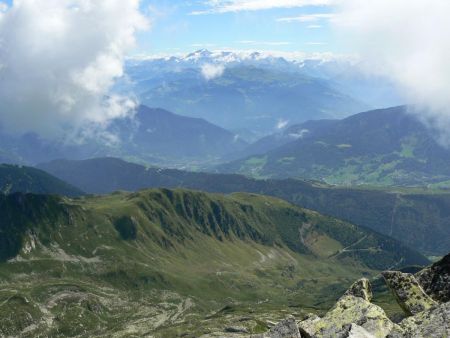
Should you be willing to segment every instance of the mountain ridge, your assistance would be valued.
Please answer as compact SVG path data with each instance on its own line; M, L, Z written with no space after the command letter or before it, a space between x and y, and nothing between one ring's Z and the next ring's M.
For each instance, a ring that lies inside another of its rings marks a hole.
M422 186L428 184L434 186L445 185L450 178L447 171L450 166L449 150L438 143L435 132L423 124L410 111L413 107L400 106L364 112L340 120L316 122L319 128L311 129L303 128L305 132L296 140L274 147L263 153L218 166L219 171L245 174L256 177L271 178L301 178L322 180L330 184L345 185L389 185ZM302 125L294 127L302 129Z
M82 161L58 161L40 165L39 168L48 172L81 188L89 193L110 193L117 190L135 191L146 188L156 187L177 188L187 188L219 193L248 192L274 196L313 210L369 228L402 241L408 245L428 254L442 255L449 250L450 243L446 234L449 230L450 193L402 190L386 191L379 189L350 188L329 186L319 182L309 182L291 179L281 180L257 180L234 174L218 174L189 172L172 169L164 169L131 164L119 159L94 159Z

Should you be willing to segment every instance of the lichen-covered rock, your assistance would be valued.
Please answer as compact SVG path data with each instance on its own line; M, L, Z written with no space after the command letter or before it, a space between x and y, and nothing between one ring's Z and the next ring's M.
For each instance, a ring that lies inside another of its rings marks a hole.
M309 314L307 318L299 323L299 330L302 336L302 337L306 337L308 338L312 336L316 331L316 326L320 325L321 318L318 316L314 314Z
M251 337L255 338L302 338L299 331L296 321L294 317L291 316L286 319L280 322L270 329L267 333L260 335L255 335Z
M371 284L367 278L362 278L354 283L346 292L344 295L351 295L353 296L362 298L370 302L371 301L373 296Z
M424 269L417 273L415 276L417 280L424 290L430 297L439 302L445 303L450 301L450 253L442 259L431 266Z
M414 316L406 318L400 323L399 327L396 327L388 337L391 338L395 338L406 337L411 338L434 337L450 337L450 301L420 313Z
M337 303L324 317L319 319L315 318L300 322L299 327L300 331L307 337L345 337L348 332L348 325L354 323L363 328L371 335L378 338L384 338L396 326L387 316L382 308L369 302L363 298L350 295L344 295Z
M411 316L427 310L436 305L436 302L427 295L413 275L408 273L404 273L397 271L384 271L382 274L388 286L396 298L397 302L407 315Z
M360 326L353 323L346 327L346 332L344 333L344 337L349 338L374 338L374 336L366 331L363 327Z

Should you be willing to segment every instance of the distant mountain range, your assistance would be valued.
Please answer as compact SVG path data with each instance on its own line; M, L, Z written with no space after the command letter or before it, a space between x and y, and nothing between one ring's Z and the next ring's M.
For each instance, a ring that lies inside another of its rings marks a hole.
M144 163L152 163L167 166L187 166L192 167L199 163L216 163L223 156L240 151L248 144L235 134L202 119L180 116L162 109L152 109L141 105L132 119L117 119L107 129L117 141L106 143L97 139L88 139L82 144L68 144L54 140L46 140L34 134L28 134L18 137L0 133L0 162L12 163L33 164L60 158L77 159L104 156L114 156L121 157Z
M201 119L177 115L162 109L152 109L141 105L133 118L115 120L106 131L114 136L111 142L106 143L97 139L90 139L80 144L67 144L53 140L45 140L31 134L15 137L0 132L0 162L30 165L60 159L80 160L89 158L115 157L146 165L200 171L241 174L257 178L290 178L316 180L335 185L414 186L447 189L450 185L450 151L437 141L439 135L416 118L417 114L408 112L414 107L402 106L360 113L341 120L314 120L286 127L279 132L262 138L250 145L236 134Z
M239 311L256 315L284 310L288 303L292 308L321 310L329 307L355 279L362 275L372 277L393 266L427 264L426 258L395 240L360 227L306 210L274 198L249 194L222 195L188 191L160 189L72 199L51 196L14 194L0 197L0 275L3 281L0 308L0 336L130 336L174 337L187 331L198 338L205 333L205 326L223 329L223 320L231 312L237 319ZM250 332L261 333L260 324Z
M122 157L135 159L141 162L180 166L187 163L192 166L196 163L204 164L210 162L215 163L224 156L244 149L248 144L237 135L202 119L177 115L162 109L151 109L142 105L132 120L116 120L109 130L121 140L120 151Z
M292 126L281 133L264 138L253 144L242 153L251 156L219 166L219 172L238 173L263 178L284 178L289 177L321 180L331 184L345 185L368 184L390 186L388 185L447 187L450 179L450 151L436 141L437 134L418 120L414 114L407 111L413 107L400 106L392 108L365 112L340 120L313 121L298 125Z
M242 136L246 135L243 129L259 134L267 134L276 130L278 126L288 123L298 123L312 119L335 118L343 117L369 108L402 103L393 85L385 80L366 76L353 60L343 59L332 59L278 56L269 54L225 51L215 52L200 50L185 56L154 58L128 61L126 71L128 78L117 87L120 91L132 90L144 104L162 107L183 115L200 117L231 130L240 130ZM205 77L205 65L216 71L214 77Z
M39 168L89 193L105 194L119 190L134 191L147 188L185 188L224 193L247 192L275 196L296 204L376 231L395 238L424 253L437 255L447 253L450 247L450 239L447 235L450 230L450 194L443 193L390 190L371 190L344 188L339 188L316 183L290 179L286 180L257 180L238 175L198 173L168 169L150 168L112 158L100 158L82 161L73 161L61 160L39 165Z

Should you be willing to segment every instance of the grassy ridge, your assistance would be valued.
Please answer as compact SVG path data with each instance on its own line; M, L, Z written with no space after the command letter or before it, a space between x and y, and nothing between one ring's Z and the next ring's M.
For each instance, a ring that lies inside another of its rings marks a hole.
M382 269L401 263L410 264L426 263L426 259L395 241L372 232L292 205L274 198L249 194L218 195L182 190L163 189L75 199L17 194L0 197L0 208L5 218L0 219L0 242L10 241L3 251L0 266L0 335L47 336L141 336L149 332L161 337L174 336L178 333L191 332L196 336L214 328L220 328L241 313L252 313L250 326L255 333L263 328L259 326L262 313L279 314L288 306L299 311L319 311L328 307L344 289L362 274L372 276Z
M150 168L112 158L100 158L82 161L55 161L39 166L44 170L91 193L107 193L117 190L135 191L143 188L158 187L181 187L212 192L230 193L242 191L275 196L304 207L369 228L394 238L426 254L441 255L446 254L450 249L450 212L450 194L426 190L400 188L385 189L361 188L339 188L327 185L290 179L286 180L255 180L238 175L212 174Z

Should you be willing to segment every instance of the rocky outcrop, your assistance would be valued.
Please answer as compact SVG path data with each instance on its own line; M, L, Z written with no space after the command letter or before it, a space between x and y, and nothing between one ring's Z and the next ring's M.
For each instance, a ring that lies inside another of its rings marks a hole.
M360 332L364 332L365 336L360 334L361 337L384 337L391 331L395 324L390 321L383 310L378 306L371 303L372 295L372 289L368 279L364 278L355 282L344 294L333 308L322 318L313 315L298 324L300 329L304 337L347 337L352 336L356 337Z
M345 293L344 295L351 295L357 297L359 297L369 302L371 301L373 296L371 284L367 278L362 278L354 283Z
M397 271L384 271L382 274L389 288L396 298L398 303L400 306L408 316L415 315L431 308L436 305L436 302L427 295L413 275L408 273L404 273Z
M448 302L427 310L405 319L401 322L399 327L394 329L388 337L390 338L411 337L450 337L450 302Z
M417 280L427 294L436 301L441 302L450 302L450 253L441 260L433 264L433 265L418 272L415 276Z
M374 337L386 337L395 325L387 316L382 308L360 297L356 297L352 295L344 295L330 311L322 318L311 318L299 323L300 330L305 337L347 337L348 329L348 325L355 324L363 328L366 332Z
M448 282L450 254L442 260L416 274L420 282L413 275L396 271L387 271L382 274L387 284L408 316L398 324L391 321L382 308L370 302L372 298L372 290L369 280L364 278L357 281L348 289L331 310L326 313L322 318L314 314L308 315L304 320L297 323L294 318L290 317L274 326L270 331L264 334L249 336L255 338L393 338L450 337L450 302L448 302L448 293L450 286ZM424 290L430 293L436 301L429 297Z
M363 278L355 282L344 294L333 308L322 318L313 315L298 324L303 337L357 337L358 333L362 337L385 337L392 330L395 325L387 316L382 308L369 302L372 298L372 289L368 279Z

